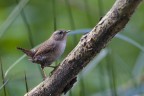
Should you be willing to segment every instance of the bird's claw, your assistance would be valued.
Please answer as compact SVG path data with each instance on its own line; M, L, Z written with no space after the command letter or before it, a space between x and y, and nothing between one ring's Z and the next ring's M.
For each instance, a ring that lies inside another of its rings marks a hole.
M58 65L56 66L48 66L54 68L50 73L49 75L51 76L53 73L58 67Z

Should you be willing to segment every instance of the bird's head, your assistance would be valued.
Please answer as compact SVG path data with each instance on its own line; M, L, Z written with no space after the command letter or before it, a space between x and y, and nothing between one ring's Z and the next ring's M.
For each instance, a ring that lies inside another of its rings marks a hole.
M58 30L56 31L52 34L52 38L58 41L59 41L63 40L67 38L67 33L71 31L69 30Z

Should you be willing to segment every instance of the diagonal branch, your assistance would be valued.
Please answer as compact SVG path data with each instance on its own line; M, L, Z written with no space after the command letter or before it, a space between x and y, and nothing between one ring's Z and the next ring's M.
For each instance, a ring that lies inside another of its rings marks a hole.
M64 88L68 85L84 67L99 53L101 49L103 49L106 45L120 30L124 28L127 23L130 19L131 16L136 8L142 0L116 0L115 4L113 6L110 10L100 21L93 29L92 31L85 35L81 38L78 44L68 56L63 60L59 66L53 73L51 76L37 86L25 95L26 96L58 96L62 94Z

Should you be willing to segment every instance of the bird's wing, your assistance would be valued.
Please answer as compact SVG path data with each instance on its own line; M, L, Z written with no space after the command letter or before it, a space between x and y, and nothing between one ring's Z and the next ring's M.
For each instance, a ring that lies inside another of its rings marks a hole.
M47 41L43 43L36 49L36 52L34 56L37 56L43 54L43 55L49 53L49 52L53 52L53 51L55 48L55 44L53 42L51 43Z

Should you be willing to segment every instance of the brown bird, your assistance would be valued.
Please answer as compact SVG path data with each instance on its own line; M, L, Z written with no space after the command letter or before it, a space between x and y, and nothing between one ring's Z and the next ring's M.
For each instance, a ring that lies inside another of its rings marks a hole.
M42 43L39 47L34 50L29 50L22 48L17 47L17 49L18 49L24 52L30 59L33 63L36 63L41 65L42 70L43 74L43 77L45 80L46 76L43 69L45 68L43 67L53 67L54 69L54 66L50 66L52 63L53 62L59 58L63 53L65 49L66 45L67 38L67 34L70 30L59 30L55 31L49 39Z

